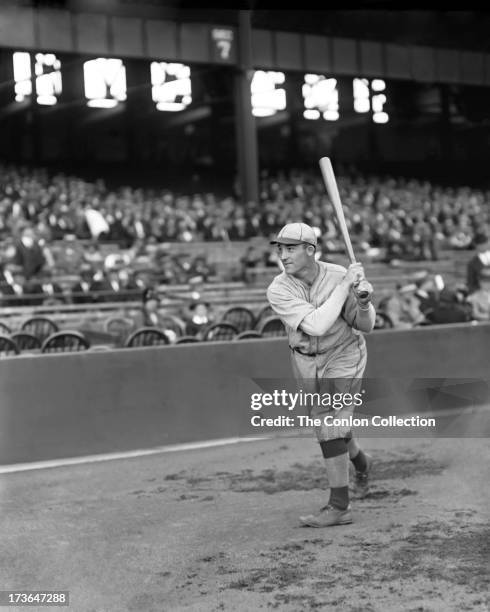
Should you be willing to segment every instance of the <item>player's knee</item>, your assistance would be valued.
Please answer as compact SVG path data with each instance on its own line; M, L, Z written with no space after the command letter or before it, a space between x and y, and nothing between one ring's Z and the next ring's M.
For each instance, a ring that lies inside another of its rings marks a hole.
M344 438L336 438L338 439L320 441L320 445L324 459L336 457L348 452L347 446Z

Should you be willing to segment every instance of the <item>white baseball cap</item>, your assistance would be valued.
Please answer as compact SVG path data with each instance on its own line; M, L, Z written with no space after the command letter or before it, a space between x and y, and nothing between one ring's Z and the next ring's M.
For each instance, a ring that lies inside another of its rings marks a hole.
M304 243L317 247L317 237L313 228L304 223L297 222L295 223L289 223L282 228L274 240L270 241L270 244L277 244L294 245Z

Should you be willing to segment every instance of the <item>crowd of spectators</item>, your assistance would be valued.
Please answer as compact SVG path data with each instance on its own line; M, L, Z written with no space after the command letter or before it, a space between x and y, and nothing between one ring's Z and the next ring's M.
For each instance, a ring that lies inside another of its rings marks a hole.
M167 245L172 242L231 241L272 236L287 222L302 220L313 226L319 235L321 256L343 250L320 172L295 171L274 176L261 172L259 202L242 202L235 195L219 198L211 193L184 195L165 190L124 187L110 190L101 179L92 182L63 174L50 174L46 170L0 165L0 288L9 305L69 302L114 301L139 298L154 282L134 262L145 260L159 284L173 285L214 280L216 271L208 262L205 254L194 256L172 254ZM475 255L468 269L467 296L480 290L479 281L482 269L489 266L490 191L463 187L443 187L424 181L390 177L365 176L349 171L338 175L338 185L356 251L370 254L380 252L385 263L400 260L437 261L441 249L476 249ZM251 243L240 262L242 280L251 280L254 268L267 266L277 269L278 262L273 250L263 250ZM413 306L418 299L401 286L392 301L404 304L392 307L394 319L401 321L404 316L416 324L427 318L417 315ZM66 294L53 277L56 245L64 243L66 270L76 270L78 277ZM100 247L108 242L117 246L113 253L104 255ZM37 296L26 301L25 294ZM396 308L406 314L396 315Z
M467 283L446 283L443 277L438 274L431 274L426 270L422 270L414 275L408 282L398 285L395 291L381 300L376 309L388 317L389 326L398 329L407 329L419 326L438 324L463 323L473 321L490 321L490 263L481 267L478 273L474 275L471 259L467 267ZM490 257L490 244L487 240L488 251L483 252L484 257ZM476 282L472 290L468 279L472 279ZM474 259L480 261L480 253L476 253Z
M91 182L62 174L51 175L45 170L0 165L0 240L19 234L27 224L33 229L37 237L47 243L71 235L81 239L95 239L106 242L115 242L123 248L129 248L139 241L155 244L173 242L244 240L258 236L269 237L287 222L301 220L317 228L326 252L338 249L339 237L332 218L333 214L319 172L293 171L275 176L261 172L259 202L240 202L236 195L220 198L211 193L184 195L165 190L124 187L110 190L102 180ZM471 247L475 232L490 224L490 192L468 187L444 187L424 181L395 177L363 176L353 172L338 176L338 185L353 238L362 249L383 248L388 258L436 260L440 248L465 249Z

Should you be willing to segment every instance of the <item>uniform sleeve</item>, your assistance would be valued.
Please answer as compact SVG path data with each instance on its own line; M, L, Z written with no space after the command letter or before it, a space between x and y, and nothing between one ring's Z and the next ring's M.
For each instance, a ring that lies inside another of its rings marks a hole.
M349 326L353 327L355 320L357 312L357 301L354 296L352 291L349 292L347 299L342 310L342 318L347 322Z
M314 312L315 308L312 304L301 298L295 295L285 287L269 287L267 291L267 297L270 304L275 313L281 318L284 324L296 331L303 320L309 314Z

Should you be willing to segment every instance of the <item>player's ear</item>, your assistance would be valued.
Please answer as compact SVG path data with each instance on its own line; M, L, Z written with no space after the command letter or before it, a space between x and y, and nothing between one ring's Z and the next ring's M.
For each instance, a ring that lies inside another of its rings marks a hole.
M310 256L314 256L315 250L315 249L312 245L308 245L306 248L307 254Z

